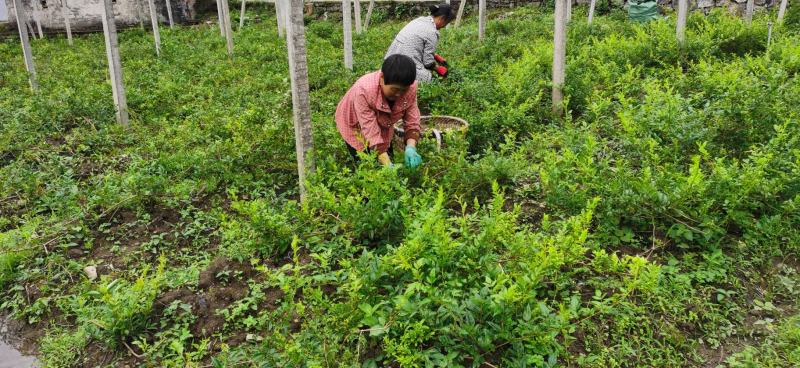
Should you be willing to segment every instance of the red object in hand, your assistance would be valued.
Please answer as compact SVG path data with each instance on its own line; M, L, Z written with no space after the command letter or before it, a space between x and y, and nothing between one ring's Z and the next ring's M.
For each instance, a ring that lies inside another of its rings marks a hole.
M434 58L437 63L444 66L447 66L447 61L441 56L437 54L434 54Z
M448 69L446 67L442 66L438 66L434 68L434 70L438 75L442 77L446 77L448 73Z

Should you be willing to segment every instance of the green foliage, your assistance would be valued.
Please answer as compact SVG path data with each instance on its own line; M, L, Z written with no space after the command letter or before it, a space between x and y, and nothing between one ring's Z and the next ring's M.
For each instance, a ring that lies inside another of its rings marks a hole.
M92 336L103 339L110 344L114 344L121 339L136 336L147 328L148 320L155 298L159 293L163 284L163 274L166 260L162 257L154 275L148 277L149 267L145 267L136 281L131 283L123 279L105 279L83 295L78 296L70 301L70 307L75 314L78 321L88 329Z
M43 367L52 368L65 368L77 366L82 353L90 340L90 334L84 329L79 329L75 331L70 331L59 328L55 328L48 331L47 335L41 340L40 350L42 357L41 363Z
M632 25L617 8L588 26L578 10L569 28L565 118L551 115L552 6L514 8L491 14L486 42L478 43L474 17L441 31L440 52L451 62L451 76L419 87L419 103L424 113L456 115L471 123L466 135L448 134L440 151L425 137L418 144L425 163L418 169L379 169L369 155L354 169L334 125L333 112L340 98L358 76L376 69L391 39L404 23L387 18L415 11L400 5L376 13L369 31L355 37L355 70L341 68L341 25L334 22L306 18L312 114L317 172L309 177L308 202L299 203L285 47L272 19L247 25L235 34L236 58L229 60L215 24L164 30L162 56L153 57L151 35L134 28L120 33L132 124L127 130L116 126L100 34L77 37L72 48L62 39L32 40L42 91L29 94L18 42L0 43L0 307L16 318L53 327L40 344L43 363L67 367L89 358L91 340L104 342L117 360L130 357L123 342L149 366L213 366L402 367L551 367L702 366L717 362L722 351L728 366L797 366L796 307L800 291L796 254L800 248L800 52L792 5L785 27L775 27L767 50L767 17L758 15L751 26L721 10L690 15L685 46L674 40L674 18ZM99 280L87 282L82 269L97 265ZM208 319L219 325L201 335ZM157 272L148 272L162 254Z

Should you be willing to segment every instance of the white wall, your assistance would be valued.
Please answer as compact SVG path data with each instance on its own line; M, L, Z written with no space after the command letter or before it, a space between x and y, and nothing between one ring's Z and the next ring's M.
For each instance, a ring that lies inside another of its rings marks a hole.
M0 22L5 22L9 20L8 8L6 5L6 1L4 0L0 0Z
M72 30L102 30L101 20L102 10L102 0L67 0ZM29 20L33 23L34 16L38 17L44 30L60 30L64 28L61 10L61 0L47 0L48 7L44 9L37 5L37 9L33 9L32 4L40 0L21 0L27 11ZM147 5L147 0L118 0L114 5L115 18L118 26L137 24L139 16L137 6L137 2L142 5L142 15L145 22L149 24L149 9ZM165 10L162 0L155 0L160 13ZM7 6L13 10L13 3ZM9 0L0 0L0 2L9 2ZM160 14L158 18L167 18Z

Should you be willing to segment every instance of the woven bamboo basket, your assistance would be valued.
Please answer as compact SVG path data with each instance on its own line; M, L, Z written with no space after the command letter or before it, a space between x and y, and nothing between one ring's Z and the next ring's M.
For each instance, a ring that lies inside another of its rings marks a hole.
M469 126L465 120L457 117L440 115L432 116L421 116L420 121L421 130L420 135L420 139L432 138L436 140L436 146L439 150L443 145L443 139L444 135L455 134L465 134ZM395 132L393 146L401 151L405 149L405 144L403 122L401 119L394 126Z

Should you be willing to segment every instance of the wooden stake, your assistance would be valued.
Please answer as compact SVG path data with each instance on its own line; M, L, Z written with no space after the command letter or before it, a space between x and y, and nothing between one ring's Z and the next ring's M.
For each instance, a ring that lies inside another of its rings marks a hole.
M240 15L239 30L241 30L244 24L246 7L246 0L242 0L241 5Z
M565 69L566 47L567 40L566 27L567 23L566 16L567 0L555 0L554 38L553 71L552 81L553 85L552 92L552 107L554 115L561 116L563 112L563 86L565 82Z
M747 0L746 7L745 16L745 20L748 25L752 23L753 16L755 4L754 5L754 0Z
M463 15L466 2L466 0L460 0L460 2L456 20L455 22L455 26L458 27L460 25Z
M479 37L479 41L483 41L485 37L486 19L486 0L479 0L479 22L478 29Z
M595 12L596 0L591 0L590 3L589 11L588 16L588 24L591 25L593 20L594 12Z
M33 91L38 91L38 85L37 76L33 60L32 52L29 41L29 35L27 27L27 17L21 0L14 0L14 5L19 34L23 51L24 61L25 64L30 86Z
M782 23L784 18L787 6L788 0L782 0L780 4L779 10L777 16L777 21L779 24Z
M67 0L62 0L61 5L61 10L62 16L64 23L69 45L71 46L73 45L73 41L70 22L69 17L69 10L67 4Z
M289 0L287 5L289 9L288 26L286 30L288 55L292 95L293 113L300 194L301 201L305 201L307 193L306 183L307 175L315 171L312 128L311 123L311 117L305 36L303 20L303 0Z
M169 25L172 30L174 27L173 17L172 13L171 4L170 0L166 0L166 5L168 17Z
M129 118L121 64L119 52L119 47L113 9L112 0L103 0L103 15L102 19L106 49L112 88L112 93L114 100L116 111L117 122L127 128Z
M361 21L361 15L362 17L361 11L360 0L353 0L354 9L355 13L354 15L355 22L355 26L356 34L361 34L363 31Z
M230 21L229 5L228 0L222 0L223 17L224 29L225 33L226 43L227 50L229 57L233 58L233 48L232 29Z
M342 0L343 31L344 37L344 64L347 69L353 70L353 61L352 38L352 21L351 8L350 0Z
M688 10L688 0L678 0L678 8L676 24L676 35L677 41L679 45L684 45L686 40L685 30Z
M375 0L370 0L370 1L365 18L364 25L364 31L366 31L369 25L373 10L374 6Z
M157 56L160 56L160 37L159 26L154 0L148 0L151 22L153 33L155 49L156 49Z

